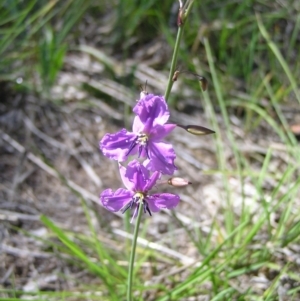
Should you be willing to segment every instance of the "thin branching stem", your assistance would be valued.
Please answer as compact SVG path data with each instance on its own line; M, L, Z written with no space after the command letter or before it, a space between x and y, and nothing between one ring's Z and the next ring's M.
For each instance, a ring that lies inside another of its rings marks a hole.
M190 11L193 4L194 0L188 0L183 9L185 11L182 15L182 23L178 26L178 30L174 48L171 64L167 86L164 97L167 103L173 84L173 79L172 81L177 64L178 55L179 51L181 38L182 38L184 25ZM185 9L186 6L186 11Z

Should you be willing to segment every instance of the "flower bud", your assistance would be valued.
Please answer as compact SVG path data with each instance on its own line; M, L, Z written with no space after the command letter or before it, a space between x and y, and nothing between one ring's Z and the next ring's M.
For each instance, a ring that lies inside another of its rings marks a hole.
M180 73L180 71L176 70L174 73L173 77L172 78L173 83L174 82L177 81L178 77Z
M183 8L183 4L181 0L179 0L179 10L177 18L177 23L178 27L182 26L184 22L183 20L184 16L184 12L185 10Z
M149 94L147 90L147 82L146 80L144 87L141 85L140 89L141 89L140 95L140 99L141 99L148 95ZM139 101L138 99L137 101Z
M184 129L188 132L195 135L207 135L215 133L215 132L207 128L201 126L195 125L188 125L186 126L177 124L177 126L178 126Z
M190 184L192 184L192 183L182 178L178 177L173 177L169 179L168 180L168 184L175 187L182 187L186 186Z
M140 99L141 99L148 95L149 93L145 90L144 90L140 92ZM138 100L137 99L137 101L138 101Z
M199 80L201 85L202 90L205 91L207 90L208 83L205 77L201 76L199 76Z

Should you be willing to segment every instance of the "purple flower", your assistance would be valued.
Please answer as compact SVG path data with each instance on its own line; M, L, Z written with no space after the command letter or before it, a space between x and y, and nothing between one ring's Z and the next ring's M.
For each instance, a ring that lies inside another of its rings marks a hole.
M133 219L136 216L139 205L142 205L145 213L148 212L151 216L151 212L158 212L159 210L164 208L171 209L177 206L180 199L178 195L167 193L163 193L149 194L149 190L151 190L161 175L160 173L156 171L150 176L150 172L141 164L136 160L129 162L127 169L120 165L120 174L123 182L127 189L120 188L113 192L110 188L103 191L100 197L100 201L105 208L111 211L116 212L122 209L122 213L129 209L134 209Z
M138 153L138 157L147 158L143 164L151 171L158 171L164 174L173 174L176 169L177 169L174 163L176 156L173 148L171 144L162 141L162 139L172 131L176 126L176 124L166 124L170 115L167 104L162 96L157 96L152 94L148 94L138 101L137 105L133 108L133 112L136 113L132 128L132 132L129 132L125 129L113 134L106 134L100 142L100 148L105 156L117 160L121 162L126 160L128 155L133 155Z

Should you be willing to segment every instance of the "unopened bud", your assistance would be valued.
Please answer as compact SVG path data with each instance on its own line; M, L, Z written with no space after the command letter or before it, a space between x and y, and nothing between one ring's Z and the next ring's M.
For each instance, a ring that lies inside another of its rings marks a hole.
M177 124L179 125L176 125L184 129L188 132L195 135L207 135L215 133L215 132L207 128L201 126L195 125L188 125L186 126Z
M177 23L178 27L182 26L183 24L184 11L183 4L181 0L179 0L179 10L177 18Z
M180 71L176 70L174 73L173 77L172 78L173 83L174 82L177 81L178 77L180 73Z
M178 177L173 177L168 180L168 184L175 187L182 187L186 186L190 184L192 184L192 183L182 178Z
M140 94L140 99L141 99L148 95L149 93L146 91L141 91Z
M201 76L199 76L199 82L200 80L202 90L205 91L207 90L208 83L205 77Z
M147 82L146 80L144 87L141 85L140 99L141 99L148 95L149 94L147 90Z

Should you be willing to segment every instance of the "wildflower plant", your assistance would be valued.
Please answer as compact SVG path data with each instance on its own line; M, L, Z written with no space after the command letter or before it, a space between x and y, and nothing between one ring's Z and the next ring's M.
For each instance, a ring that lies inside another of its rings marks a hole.
M105 156L111 159L118 161L121 179L126 188L120 188L115 191L111 189L107 189L102 192L100 196L100 203L108 210L114 212L120 211L123 213L129 210L133 211L131 222L136 220L129 263L129 267L127 289L127 300L132 301L132 290L133 270L136 245L140 222L142 213L147 213L151 216L153 212L157 212L163 209L173 209L179 204L180 198L178 195L170 193L152 193L151 190L159 184L167 183L171 186L182 187L189 185L190 182L179 177L172 177L165 181L160 180L163 175L173 175L177 168L175 164L176 155L172 145L164 140L166 136L170 133L177 127L184 129L188 132L195 135L206 135L214 132L199 125L180 125L168 123L170 113L167 102L174 81L174 72L178 78L179 72L175 70L180 41L182 34L183 26L194 1L192 0L187 0L184 6L180 0L180 7L178 17L178 32L172 59L171 68L166 90L165 96L150 94L142 92L141 97L133 108L134 118L131 132L123 128L119 131L115 133L108 133L100 140L100 149ZM126 168L124 165L128 158L137 155L138 158L128 163Z

